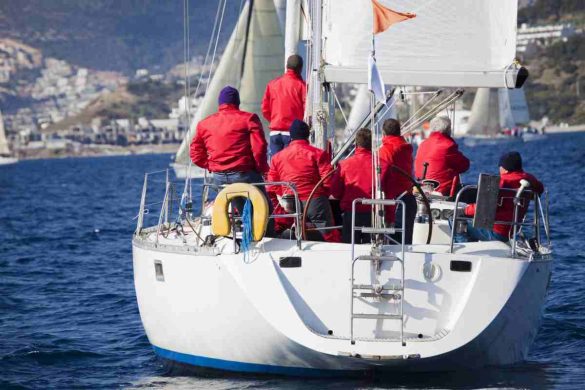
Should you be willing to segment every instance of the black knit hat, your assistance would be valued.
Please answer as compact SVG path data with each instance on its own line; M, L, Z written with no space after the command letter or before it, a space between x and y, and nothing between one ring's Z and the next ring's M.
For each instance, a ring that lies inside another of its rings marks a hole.
M501 156L499 162L499 166L511 172L518 171L522 171L522 159L520 153L516 151L512 151L507 153L506 153Z
M292 123L289 129L290 138L294 140L303 140L309 138L310 132L309 125L303 121L295 119Z

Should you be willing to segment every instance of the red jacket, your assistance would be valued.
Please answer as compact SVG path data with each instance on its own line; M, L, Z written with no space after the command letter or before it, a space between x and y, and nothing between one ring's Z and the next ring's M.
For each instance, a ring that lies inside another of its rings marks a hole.
M373 173L372 164L372 155L371 151L361 147L357 147L354 155L340 162L338 169L333 178L331 190L333 197L340 200L340 206L343 212L351 212L353 199L362 198L372 198L372 177ZM395 183L396 181L395 174L387 168L387 164L383 160L381 163L381 182L385 195L386 199L394 199L403 192L397 193ZM386 207L386 218L388 222L393 222L395 218L395 207ZM356 204L356 212L371 212L371 206Z
M212 172L235 171L242 172L255 171L262 173L268 171L267 156L267 146L261 122L256 114L239 110L235 105L224 104L219 107L218 112L209 116L198 123L195 137L193 138L190 148L190 157L194 164Z
M354 155L340 162L337 170L332 181L332 196L340 200L340 206L343 212L351 212L353 200L359 198L372 198L372 155L371 151L361 147L357 147ZM371 206L356 204L356 211L361 212L371 212Z
M307 87L301 76L289 68L284 75L269 82L266 88L262 103L262 113L265 119L270 122L269 127L272 130L283 131L287 132L294 119L302 120L304 116Z
M469 170L470 161L459 151L457 143L450 137L438 132L434 132L424 141L420 145L418 149L415 161L415 174L417 178L422 178L425 162L429 163L427 172L426 179L430 179L437 180L440 184L437 190L444 195L449 195L454 177Z
M307 200L315 185L326 175L332 170L329 155L323 150L311 146L307 140L293 140L287 147L277 154L272 157L270 167L268 174L268 181L284 181L293 183L296 187L300 200L304 201ZM323 182L323 185L315 192L314 197L321 196L329 196L330 192L330 185L331 177ZM284 187L269 187L267 190L281 195L292 192Z
M532 175L523 171L509 172L500 176L500 188L505 188L516 189L520 187L520 180L524 179L530 182L530 186L528 189L540 195L544 190L543 184ZM513 222L514 218L514 205L513 200L515 193L508 191L500 191L496 213L495 220L500 221ZM513 226L500 224L494 224L493 231L501 236L508 237ZM526 194L523 198L523 203L518 209L518 222L522 220L528 208L528 204L532 196ZM475 204L471 204L466 207L465 212L466 216L473 216L475 213Z
M412 176L413 172L413 149L412 145L406 142L402 136L384 136L382 140L382 145L379 151L380 159L388 164L389 168L394 165L408 174ZM406 191L412 194L412 182L401 174L395 171L393 175L394 181L392 184L394 191L399 195Z

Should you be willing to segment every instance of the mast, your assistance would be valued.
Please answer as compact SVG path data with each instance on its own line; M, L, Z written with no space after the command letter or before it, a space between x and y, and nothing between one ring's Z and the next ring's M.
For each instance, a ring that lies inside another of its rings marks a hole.
M311 55L310 68L309 103L307 107L306 117L311 119L311 122L314 133L314 146L325 150L327 147L327 117L323 101L323 87L324 77L321 71L322 57L322 0L313 0L311 3L311 21L313 33L311 39Z

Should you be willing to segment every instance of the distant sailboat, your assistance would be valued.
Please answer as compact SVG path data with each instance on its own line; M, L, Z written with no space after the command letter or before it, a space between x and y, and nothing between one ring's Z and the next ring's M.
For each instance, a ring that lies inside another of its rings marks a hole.
M189 148L192 139L198 122L209 115L217 111L218 107L217 99L220 91L225 85L231 85L239 89L241 102L240 108L245 111L260 113L261 102L267 83L283 72L284 40L273 0L258 0L246 2L221 59L207 89L206 93L191 123L187 134L177 152L175 161L172 165L178 178L185 178L189 169L191 177L201 177L205 174L201 168L190 165ZM267 123L263 122L265 129L268 130Z
M5 165L17 163L18 159L12 156L9 147L5 132L4 123L3 117L0 111L0 165Z
M520 133L513 130L520 126L527 125L530 119L527 103L523 89L510 89L478 88L472 107L464 142L468 146L491 144L506 142L521 141ZM505 129L509 129L509 134L504 134Z

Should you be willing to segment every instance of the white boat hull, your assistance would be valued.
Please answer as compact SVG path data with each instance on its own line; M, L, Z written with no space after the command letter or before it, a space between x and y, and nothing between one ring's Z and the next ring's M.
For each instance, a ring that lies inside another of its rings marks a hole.
M504 257L509 248L503 243L470 243L460 248L455 254L430 252L446 252L447 246L419 246L406 254L404 303L405 323L405 346L399 342L398 321L380 320L355 320L355 345L349 339L350 315L350 246L345 244L306 243L302 251L297 249L294 241L267 239L245 261L242 254L225 255L225 250L234 244L227 239L221 255L187 252L173 245L159 244L156 248L150 239L135 238L133 244L135 286L139 308L146 333L157 354L168 361L193 367L245 372L307 376L336 375L360 375L372 371L430 371L512 364L524 360L540 324L541 312L551 271L551 261L531 261ZM354 301L360 311L387 312L388 302ZM302 266L297 268L279 267L279 259L286 256L302 257ZM367 261L355 270L365 284L374 274ZM452 260L462 260L471 262L471 272L450 271ZM398 266L382 266L382 274L388 281L398 277ZM165 281L157 280L154 262L161 263ZM435 266L435 276L426 280L423 269Z
M0 157L0 166L3 165L7 165L14 164L18 162L18 160L17 158L9 157Z

